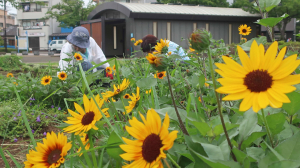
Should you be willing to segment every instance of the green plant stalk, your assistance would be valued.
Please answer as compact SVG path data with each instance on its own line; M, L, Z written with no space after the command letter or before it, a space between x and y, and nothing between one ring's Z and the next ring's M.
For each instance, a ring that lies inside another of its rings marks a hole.
M70 150L71 152L71 156L74 152L73 148L75 145L75 143L74 134L71 135L72 146ZM70 167L73 167L73 161L74 157L71 157L70 160Z
M6 151L9 155L10 157L13 161L17 167L18 168L23 168L21 166L16 160L13 155L10 155L12 154L8 151Z
M267 132L267 134L270 140L272 148L274 148L273 140L271 136L270 130L265 116L264 111L262 108L261 111L263 119Z
M98 167L97 164L96 155L95 157L95 153L93 150L91 153L94 166L94 167ZM90 146L92 148L94 148L94 146L92 138L93 138L91 134L91 131L88 131L88 134Z
M176 168L181 168L172 158L168 152L167 156L168 160L169 158L173 164L173 166L174 164Z
M174 98L171 85L169 77L170 76L169 74L169 70L167 70L167 76L169 87L169 88L171 95L172 100L175 110L179 123L180 127L182 131L185 135L189 135L187 130L184 124L183 123L183 122L179 114Z
M5 167L9 168L10 166L3 152L2 147L0 147L0 154L5 164Z
M105 149L104 147L101 152L100 158L99 161L99 168L102 168L103 161L103 157Z
M87 163L89 168L93 168L92 163L87 153L83 153L85 160ZM85 147L82 142L79 136L80 135L76 135L76 138L80 145L81 149L81 151L85 151Z
M15 85L13 85L15 93L17 96L18 101L20 106L21 106L21 112L23 120L27 129L29 135L33 144L34 148L36 147L36 142L32 133L32 131L29 125L25 112L23 105L20 98L19 94L16 89Z
M216 83L213 67L211 53L210 48L208 48L209 68L210 66L211 75L213 82L214 91L216 98L218 106L218 109L222 125L224 131L228 144L229 145L231 150L231 154L233 158L234 161L237 161L235 156L233 152L232 151L233 147L230 140L225 124L221 108L221 104L217 91L216 93L217 86L216 88Z
M101 114L108 125L113 131L115 131L117 136L121 139L122 139L123 143L125 143L119 134L119 133L116 132L114 127L113 127L108 119L102 111L98 104L99 103L95 103ZM84 82L87 87L88 91L92 97L92 98L94 102L98 102L95 99L95 97L93 95L92 91L91 91L87 81L85 77L85 74L82 68L81 64L79 64L80 71L83 78Z

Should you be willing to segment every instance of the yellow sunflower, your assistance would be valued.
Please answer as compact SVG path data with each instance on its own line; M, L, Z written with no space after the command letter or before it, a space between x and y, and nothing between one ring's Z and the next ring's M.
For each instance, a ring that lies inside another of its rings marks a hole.
M241 38L242 43L243 42L247 42L247 38Z
M80 136L81 136L81 140L83 144L84 147L85 145L85 150L89 150L90 146L90 144L89 142L88 144L89 140L88 134L84 133L81 133ZM81 146L78 150L78 154L81 150ZM80 156L84 153L80 153L79 156Z
M135 38L131 38L130 42L131 41L134 42L135 40Z
M159 41L155 47L156 52L152 52L155 54L159 53L160 54L166 54L168 52L169 42L171 42L165 39L164 40L162 39L161 38L160 43Z
M98 129L95 125L96 122L100 120L102 116L96 104L91 97L90 101L86 95L83 96L84 109L79 105L76 103L74 103L75 108L78 113L79 111L79 114L69 109L68 108L68 112L73 116L71 117L67 117L68 120L63 122L71 125L63 129L66 133L71 133L75 132L75 136L81 133L82 132L86 132L93 128L94 130L98 130ZM95 98L96 102L97 102L99 107L101 108L105 100L101 100L99 95L98 94ZM108 118L109 116L108 111L107 113L108 108L105 108L100 110L107 116Z
M107 67L106 69L106 73L111 74L112 74L112 68L111 67Z
M209 84L205 82L204 86L205 84L205 87L209 87ZM207 81L206 77L205 80L206 81Z
M161 159L166 158L164 151L171 149L177 136L178 131L172 131L170 134L168 130L169 124L169 117L167 113L162 125L161 119L155 110L151 109L147 113L147 119L140 113L141 118L143 122L138 121L134 116L129 122L132 127L126 126L125 127L128 133L138 140L132 140L122 137L122 138L126 144L120 145L121 149L127 153L125 153L120 155L124 160L129 161L134 161L129 164L122 167L135 167L144 168L148 167L163 168L163 163L162 165Z
M14 83L17 87L18 83L17 82L13 82L13 85Z
M202 101L200 97L199 96L198 99L201 103Z
M68 151L70 150L72 145L71 142L67 143L67 136L63 135L63 133L58 133L58 135L57 135L53 132L49 133L47 133L46 138L43 139L43 144L41 143L37 143L37 148L36 146L35 150L31 150L30 149L29 154L26 155L27 161L24 162L25 166L25 167L29 167L50 168L54 168L58 167L63 163L64 163L65 159L64 157L66 156Z
M58 78L61 80L66 80L67 76L67 74L63 71L58 74Z
M156 67L160 65L161 65L161 59L158 57L150 53L149 52L147 57L146 55L146 58L149 62L150 64L154 64Z
M130 95L128 94L126 94L122 97L125 99L129 99L130 97Z
M140 93L139 87L137 87L137 92L136 94L132 93L132 96L130 96L131 101L127 102L130 104L127 106L125 106L126 112L129 113L133 110L137 103L140 99L139 93ZM124 112L123 114L125 114Z
M9 77L13 77L15 76L11 73L7 73L6 77L9 78Z
M82 56L78 53L75 53L74 56L75 57L77 61L83 60Z
M148 90L146 90L146 94L150 94L151 92L151 88L148 92Z
M113 69L115 72L116 70L116 66L114 64Z
M139 40L134 43L135 46L139 45L144 41L141 40Z
M223 94L230 94L223 98L223 100L236 100L243 99L240 105L240 111L246 111L252 107L255 112L265 108L269 105L274 108L281 108L283 103L290 103L289 99L285 94L293 91L297 89L293 85L300 83L300 74L294 75L289 75L300 65L300 60L297 60L297 55L295 54L283 59L286 52L286 46L276 56L278 49L278 42L273 42L265 54L265 52L262 43L259 47L255 40L253 42L250 51L250 59L240 46L237 46L238 52L242 65L238 64L233 60L223 55L224 64L216 63L215 65L220 69L216 69L216 72L220 74L223 78L218 79L218 82L224 86L217 89L216 91Z
M166 71L162 71L162 72L157 73L157 78L159 79L163 79L166 75Z
M189 51L192 52L196 51L194 50L196 49L194 49L190 47L189 46Z
M50 76L44 76L41 80L41 84L45 86L46 85L50 85L50 83L52 79L52 77Z
M244 25L240 25L238 29L239 29L239 34L244 35L249 35L250 34L252 30L250 26L249 28L245 23Z
M168 55L172 55L172 54L171 50L169 53L168 51Z
M114 92L110 91L108 91L104 93L102 93L102 95L106 101L109 97L112 97L119 94L120 93L128 87L130 83L128 79L124 79L119 87L119 85L114 85Z

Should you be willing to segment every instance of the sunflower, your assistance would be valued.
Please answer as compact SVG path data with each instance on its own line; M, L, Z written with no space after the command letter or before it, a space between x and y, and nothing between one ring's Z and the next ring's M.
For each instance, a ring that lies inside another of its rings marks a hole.
M161 54L166 54L168 52L169 42L171 42L165 39L164 40L162 39L161 38L160 43L159 41L155 47L156 52L153 53L156 54L158 53Z
M81 136L81 140L83 144L84 147L85 145L85 150L89 150L90 146L90 144L89 142L88 144L89 140L88 134L84 133L81 133L80 136ZM81 150L81 146L78 150L78 154ZM80 153L79 156L80 156L84 153Z
M168 51L168 55L172 55L172 54L171 50L169 53Z
M201 103L202 101L200 97L199 96L198 99Z
M58 74L58 78L61 80L66 80L67 76L67 74L63 71Z
M130 95L128 94L126 94L122 97L125 99L129 99L130 97Z
M110 91L108 91L104 93L102 93L102 95L106 101L109 97L112 97L119 94L120 93L128 87L130 83L128 79L124 79L119 87L119 85L114 85L114 92Z
M240 46L237 47L240 60L241 60L242 65L227 57L223 57L225 64L216 63L216 67L220 68L215 70L224 78L217 79L223 86L217 89L216 91L223 94L230 94L223 98L223 100L236 100L243 99L240 105L239 111L246 111L252 107L255 113L269 105L274 108L281 108L283 103L290 103L289 99L285 94L293 91L297 89L293 85L300 83L300 74L296 75L289 75L300 65L300 60L297 60L297 55L295 54L284 59L286 51L286 46L276 56L278 49L278 42L273 42L265 54L265 52L262 43L259 47L255 40L253 42L250 49L250 59Z
M157 73L158 80L159 79L163 79L166 75L166 71L164 71Z
M18 83L17 82L13 82L13 85L14 83L17 87Z
M107 75L108 74L112 74L112 68L111 67L107 67L106 70Z
M169 117L166 112L165 118L162 125L161 123L161 119L155 110L151 109L147 113L147 119L140 113L141 118L143 122L138 121L134 116L129 122L132 127L126 126L125 127L128 133L138 140L132 140L122 137L122 138L126 144L120 145L121 149L127 153L125 153L120 155L123 159L129 161L133 161L130 165L126 165L126 167L139 167L143 168L148 167L163 168L163 165L161 161L162 158L166 158L164 151L171 149L177 136L178 131L172 131L170 134L168 130L169 124Z
M75 53L74 56L75 57L77 61L79 61L83 59L81 55L79 53Z
M114 64L113 69L115 72L116 70L116 66Z
M239 29L239 34L244 35L249 35L251 33L252 29L245 24L244 25L240 25L238 29Z
M50 76L44 76L41 80L41 84L45 86L46 85L50 85L50 83L52 79L52 77Z
M205 87L209 87L209 84L205 82L204 86L205 84ZM205 80L206 81L207 81L206 77Z
M243 42L247 42L247 38L241 38L242 43Z
M194 49L190 47L189 46L189 51L192 52L196 51L194 50L196 49Z
M7 73L6 77L9 78L9 77L13 77L15 76L11 73Z
M58 133L58 135L57 135L53 132L49 133L47 133L46 138L43 139L43 144L41 143L37 143L37 148L36 146L35 150L31 150L30 149L29 154L26 155L27 161L24 162L26 168L27 167L40 167L44 168L45 167L49 167L53 168L58 167L63 163L64 163L65 159L64 157L66 156L68 151L70 150L72 145L71 142L67 143L67 136L63 135L63 133Z
M135 38L131 38L130 41L134 42L135 40Z
M146 94L150 94L151 93L151 89L148 91L147 89Z
M144 41L141 40L139 40L134 43L135 46L139 45Z
M93 128L94 130L98 130L98 129L95 125L96 122L100 120L102 116L96 104L91 97L90 101L86 95L83 96L84 109L79 105L76 103L74 103L75 108L79 114L69 109L68 108L68 112L74 117L70 117L66 118L69 120L63 122L71 125L63 129L66 133L71 133L75 132L75 136L81 133L82 132L86 132ZM96 102L97 102L99 107L101 108L104 102L103 98L101 101L99 94L95 98ZM107 113L108 108L101 109L101 110L108 118L109 116L108 111Z
M146 58L149 62L150 64L154 64L156 67L160 65L161 65L161 61L160 58L150 53L149 52L147 57L146 55Z
M132 93L133 96L130 96L131 101L127 102L130 104L127 106L125 106L126 112L129 113L133 110L137 103L140 99L139 93L140 91L139 92L139 87L137 87L137 92L136 94ZM124 112L123 114L125 114Z

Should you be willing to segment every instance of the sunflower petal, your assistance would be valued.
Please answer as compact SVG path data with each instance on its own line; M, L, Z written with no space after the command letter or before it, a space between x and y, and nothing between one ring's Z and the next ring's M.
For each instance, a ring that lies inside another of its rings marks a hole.
M258 95L258 99L257 100L260 107L260 108L264 109L265 108L269 105L269 100L266 92L260 92Z
M268 70L269 68L273 63L275 59L277 53L278 47L278 42L276 41L272 43L266 52L265 57L264 65L263 68L262 66L263 70Z
M284 57L286 52L287 47L283 47L285 48L282 48L275 60L273 64L271 64L269 70L268 68L268 73L271 73L279 67L280 63L282 63Z
M275 99L278 101L285 103L290 103L290 100L289 99L284 93L278 92L272 88L269 88L267 91L269 94L270 95Z
M223 86L215 90L219 93L226 94L237 93L245 91L247 88L245 85L231 85L227 86Z
M260 58L261 60L260 55L258 45L256 41L254 40L252 43L250 50L250 60L252 65L254 69L258 69L260 64Z
M253 97L255 93L253 92L252 91L249 95L244 98L240 105L239 111L246 111L250 109L253 104Z
M83 100L85 111L85 112L89 112L90 110L90 102L87 96L84 94L83 96Z
M242 99L246 97L251 93L249 89L246 90L241 92L230 94L224 97L223 98L222 100L228 101L233 100L237 100Z
M237 46L237 50L238 50L239 57L244 68L247 72L249 72L253 70L253 66L251 64L250 59L243 49L239 46Z

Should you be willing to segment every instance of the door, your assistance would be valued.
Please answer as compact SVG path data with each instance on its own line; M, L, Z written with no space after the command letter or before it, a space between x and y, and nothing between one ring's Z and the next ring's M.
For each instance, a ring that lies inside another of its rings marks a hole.
M29 37L29 48L32 48L32 51L37 51L35 50L39 51L40 50L40 46L39 37Z

